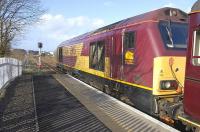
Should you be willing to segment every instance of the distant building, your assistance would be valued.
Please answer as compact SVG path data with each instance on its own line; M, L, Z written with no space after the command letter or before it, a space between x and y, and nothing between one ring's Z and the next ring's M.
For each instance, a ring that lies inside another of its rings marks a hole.
M54 56L54 52L50 51L52 52L48 52L53 56Z
M23 55L27 54L27 51L23 49L11 49L11 53L20 54L25 54Z
M54 56L53 52L42 51L42 56Z
M54 56L54 53L52 52L42 51L41 54L43 56ZM39 51L30 50L29 49L28 54L35 55L39 55Z
M30 50L27 52L31 55L38 55L39 53L39 51Z
M26 57L27 51L23 49L11 49L10 56L10 57L15 58L19 60L24 60L25 55Z

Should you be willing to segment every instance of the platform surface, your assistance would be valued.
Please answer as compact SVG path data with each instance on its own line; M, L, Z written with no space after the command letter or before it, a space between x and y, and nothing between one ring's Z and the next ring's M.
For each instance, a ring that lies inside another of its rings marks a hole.
M77 132L81 131L85 132L89 131L94 132L111 132L109 131L118 132L161 132L178 131L173 128L147 115L132 107L127 105L120 101L98 90L71 76L63 74L50 74L48 75L24 75L11 82L6 89L5 97L0 102L0 131L7 131L12 132L17 131L21 132L32 131L36 132L39 131L57 131L62 132L66 131Z
M4 99L0 101L0 132L35 132L39 131L44 132L62 132L69 131L67 132L91 131L100 132L98 131L108 132L112 131L107 127L94 115L69 92L56 80L50 75L40 75L38 76L26 75L18 78L7 87L6 92Z
M58 74L53 76L71 93L84 105L99 119L110 129L113 131L144 132L176 132L177 130L165 124L160 121L155 119L148 115L112 97L100 91L73 77L69 75L60 75Z

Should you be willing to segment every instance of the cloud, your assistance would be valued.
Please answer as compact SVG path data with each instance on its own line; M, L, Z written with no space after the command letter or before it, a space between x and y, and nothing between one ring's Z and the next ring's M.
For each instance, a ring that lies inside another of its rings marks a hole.
M190 13L191 10L191 6L187 7L184 11L187 13Z
M162 7L176 7L176 5L174 3L170 2L166 4Z
M41 17L42 21L38 26L38 27L41 31L46 33L49 36L55 36L55 38L60 39L69 38L69 37L90 31L105 25L105 21L103 19L97 18L90 18L85 16L81 16L69 18L66 18L62 15L56 15L46 14Z
M104 20L97 18L95 19L93 19L92 22L92 28L94 29L100 27L102 27L104 24L105 26L105 24Z
M86 16L82 16L72 17L68 18L60 14L55 15L51 14L43 14L45 15L41 16L41 21L35 25L34 26L34 27L28 30L32 31L26 34L26 39L22 41L20 48L21 47L22 47L26 49L33 49L37 50L37 45L36 47L37 42L43 42L44 44L44 50L51 51L55 50L58 44L59 44L64 41L79 35L96 29L101 27L105 25L105 21L103 19L99 18L91 18Z
M41 18L42 21L38 24L37 25L37 29L43 34L42 37L44 39L50 39L52 40L61 42L65 40L69 39L73 37L90 31L96 29L105 25L105 21L103 19L97 18L90 18L86 16L79 16L75 17L67 18L64 16L59 14L57 15L48 14L44 14Z

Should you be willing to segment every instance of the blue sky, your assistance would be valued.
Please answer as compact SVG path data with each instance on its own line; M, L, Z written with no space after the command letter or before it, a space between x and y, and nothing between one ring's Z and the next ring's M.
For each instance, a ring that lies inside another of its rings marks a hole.
M41 0L43 6L47 11L41 18L40 22L27 28L22 39L15 44L14 48L23 48L27 50L31 49L32 50L37 50L37 42L43 42L44 46L43 50L48 51L54 51L58 45L63 41L84 33L95 29L118 21L123 19L144 13L153 10L164 7L173 7L181 9L186 12L189 12L193 4L197 0L136 0L78 0Z

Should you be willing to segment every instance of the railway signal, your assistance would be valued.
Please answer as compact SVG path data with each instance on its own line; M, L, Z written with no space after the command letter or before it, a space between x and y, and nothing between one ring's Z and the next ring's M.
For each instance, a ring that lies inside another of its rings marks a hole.
M39 54L38 66L40 69L42 64L41 61L41 50L43 46L43 43L39 42L38 41Z

